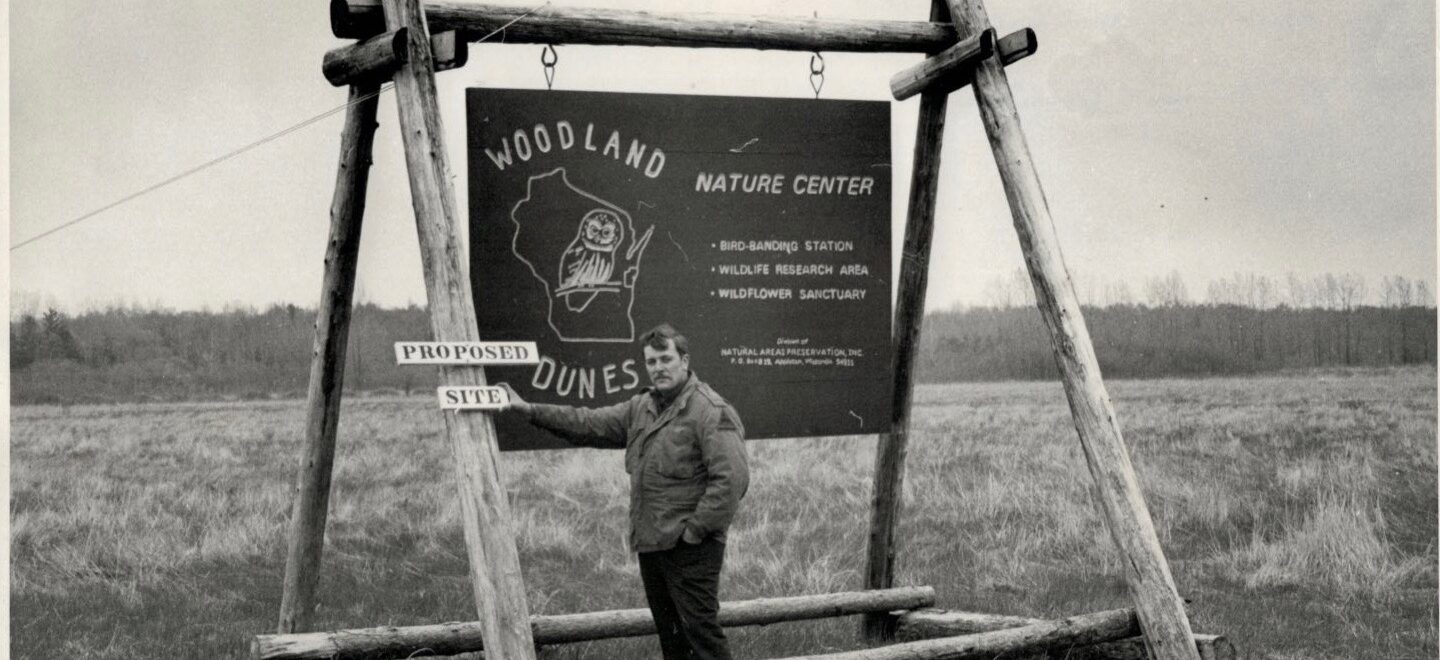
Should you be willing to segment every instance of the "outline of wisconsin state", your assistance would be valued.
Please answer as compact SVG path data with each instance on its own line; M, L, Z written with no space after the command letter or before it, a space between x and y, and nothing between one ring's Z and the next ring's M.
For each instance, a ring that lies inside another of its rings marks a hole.
M513 206L510 215L514 230L511 246L512 255L527 266L533 277L542 285L548 307L547 322L559 340L566 342L634 342L635 326L632 312L636 283L640 273L640 260L653 232L653 225L637 239L633 221L628 212L573 185L563 166L545 173L532 176L528 179L526 195ZM575 242L583 217L599 208L617 215L623 223L623 236L608 257L613 260L613 273L608 284L579 293L570 293L557 297L558 282L567 251Z

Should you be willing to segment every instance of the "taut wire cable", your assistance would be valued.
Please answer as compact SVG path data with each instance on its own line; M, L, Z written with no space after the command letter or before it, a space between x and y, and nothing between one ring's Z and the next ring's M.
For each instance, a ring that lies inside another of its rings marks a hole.
M394 83L387 83L378 90L326 111L212 159L83 214L75 218L15 244L10 247L11 252L154 191L169 185L267 143L285 136L329 117L354 105L368 100L392 88ZM511 25L535 13L551 3L547 0L478 39L475 43L483 42L502 32Z
M13 251L106 211L204 170L271 141L278 139L346 109L353 105L370 99L389 89L392 85L388 83L375 92L333 108L308 119L179 173L84 214L78 217L18 243L9 248Z

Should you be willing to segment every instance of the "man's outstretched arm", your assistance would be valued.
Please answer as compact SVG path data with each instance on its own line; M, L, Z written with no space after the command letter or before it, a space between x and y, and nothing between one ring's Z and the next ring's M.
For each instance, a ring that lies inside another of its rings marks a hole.
M546 430L569 443L580 446L621 449L625 447L629 402L623 402L611 406L596 408L585 408L561 405L541 404L526 402L506 383L498 383L508 392L510 402L503 409L523 416L536 426Z

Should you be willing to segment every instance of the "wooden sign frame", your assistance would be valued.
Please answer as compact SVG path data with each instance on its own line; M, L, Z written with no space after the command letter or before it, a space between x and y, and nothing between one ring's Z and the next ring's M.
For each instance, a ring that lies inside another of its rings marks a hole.
M435 341L479 342L470 284L465 274L451 171L441 133L434 78L437 68L465 64L464 42L503 27L507 43L555 43L874 52L921 52L929 56L922 66L897 75L897 94L922 91L894 334L894 431L879 438L865 586L877 590L892 587L915 362L926 290L947 95L966 84L973 90L995 158L1102 512L1125 565L1125 577L1149 656L1158 660L1199 660L1196 643L1133 470L1058 243L1047 204L1022 131L1004 66L1034 51L1034 33L1007 36L997 45L981 0L934 0L929 21L846 21L811 19L734 19L595 9L552 9L532 15L518 8L411 0L331 0L332 29L338 37L366 40L327 53L326 69L351 86L342 142L308 392L306 434L290 528L279 633L298 633L311 628L327 510L350 312L380 79L394 80ZM508 503L500 482L495 429L488 414L443 411L455 464L480 635L488 658L535 658L535 646ZM447 364L440 367L442 387L485 387L483 367ZM865 630L871 640L889 637L894 617L868 615ZM1125 624L1128 615L1119 612L1105 620Z

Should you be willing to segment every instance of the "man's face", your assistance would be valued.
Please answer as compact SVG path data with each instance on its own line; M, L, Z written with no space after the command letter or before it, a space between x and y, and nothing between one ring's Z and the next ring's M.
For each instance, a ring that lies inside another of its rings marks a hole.
M682 356L676 350L672 340L667 340L666 349L658 350L648 345L644 346L643 351L647 372L655 389L662 393L667 394L683 384L687 377L689 360L688 355Z

